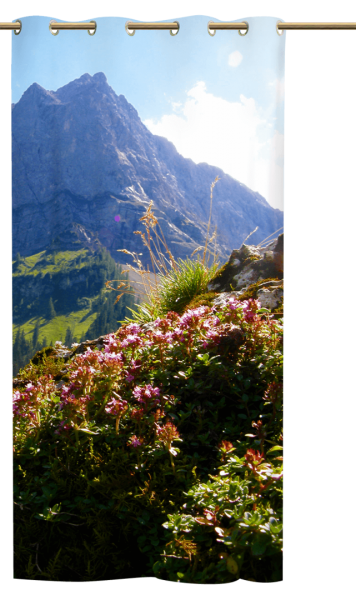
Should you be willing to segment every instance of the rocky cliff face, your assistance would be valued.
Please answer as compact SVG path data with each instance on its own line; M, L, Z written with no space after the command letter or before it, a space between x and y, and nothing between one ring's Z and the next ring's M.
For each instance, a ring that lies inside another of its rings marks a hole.
M152 199L155 213L171 250L176 257L185 257L204 241L210 206L210 185L217 176L221 178L214 190L212 227L217 226L218 244L221 257L227 259L232 247L239 247L248 234L258 225L258 231L249 239L256 244L283 225L283 212L270 207L262 197L215 167L194 162L179 155L172 143L163 138L151 134L141 121L137 112L122 95L118 96L109 85L103 72L93 76L85 75L54 92L46 90L34 82L13 109L13 252L27 256L44 250L56 239L60 247L66 248L74 238L91 240L93 236L111 252L113 257L118 260L117 249L125 248L131 251L144 251L140 237L131 234L142 226L139 220ZM115 215L120 215L120 222L115 221Z

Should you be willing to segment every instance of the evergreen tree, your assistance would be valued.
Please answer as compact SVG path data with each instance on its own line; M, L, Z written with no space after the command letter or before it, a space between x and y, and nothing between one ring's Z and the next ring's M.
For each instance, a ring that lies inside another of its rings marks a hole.
M39 336L39 320L37 320L35 326L33 333L32 341L32 345L34 350L37 348Z
M13 374L16 375L21 367L23 363L23 358L21 348L21 329L20 327L17 331L13 347Z
M56 313L55 311L53 302L52 297L51 297L49 301L49 307L48 311L49 315L49 318L52 319L56 317Z
M14 352L18 350L20 347L20 343L21 329L20 327L17 331L16 336L14 342L14 347L13 345Z
M108 302L107 313L107 322L110 327L113 323L115 319L115 313L114 306L112 302Z
M23 330L21 328L20 333L20 346L23 352L23 354L26 354L29 350L29 345L25 338L25 335Z
M66 332L65 341L64 343L66 347L70 348L73 342L73 333L70 327L69 325Z

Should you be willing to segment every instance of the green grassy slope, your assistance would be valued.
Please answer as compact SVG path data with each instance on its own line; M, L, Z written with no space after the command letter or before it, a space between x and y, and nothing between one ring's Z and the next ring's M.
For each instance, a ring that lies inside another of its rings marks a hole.
M109 280L128 280L127 274L122 274L122 269L104 248L94 251L84 248L75 251L69 250L58 251L46 250L28 257L17 255L13 263L13 328L14 350L14 374L27 363L36 351L52 342L59 341L69 344L117 330L120 321L130 314L128 307L132 307L135 301L134 297L126 293L115 305L116 293L105 288L105 282Z

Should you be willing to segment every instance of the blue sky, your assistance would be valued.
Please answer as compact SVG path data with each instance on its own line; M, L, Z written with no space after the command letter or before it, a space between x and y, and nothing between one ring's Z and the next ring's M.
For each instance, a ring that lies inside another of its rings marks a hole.
M237 31L217 31L214 37L209 36L207 30L208 16L179 18L180 30L177 36L172 37L168 31L137 31L131 38L125 31L126 18L97 18L97 33L90 37L86 31L60 31L58 36L52 36L48 28L50 17L27 17L23 19L23 28L20 36L12 36L12 101L17 102L23 93L34 81L47 89L55 90L85 73L104 72L111 86L117 94L123 94L137 110L141 118L153 133L165 136L173 142L180 153L198 162L207 162L219 167L264 196L272 206L283 208L283 165L284 53L285 35L278 36L275 29L276 19L268 17L249 18L249 33L241 37Z

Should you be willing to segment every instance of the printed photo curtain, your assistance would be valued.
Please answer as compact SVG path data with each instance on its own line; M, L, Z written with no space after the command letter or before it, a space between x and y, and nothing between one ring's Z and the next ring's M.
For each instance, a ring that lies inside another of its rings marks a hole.
M12 47L13 282L14 469L14 578L77 582L147 577L194 584L231 583L239 579L274 583L282 579L283 327L283 148L285 35L277 31L277 17L245 18L246 30L207 30L211 16L177 18L178 30L130 30L125 18L98 18L93 31L49 31L50 17L26 17Z

